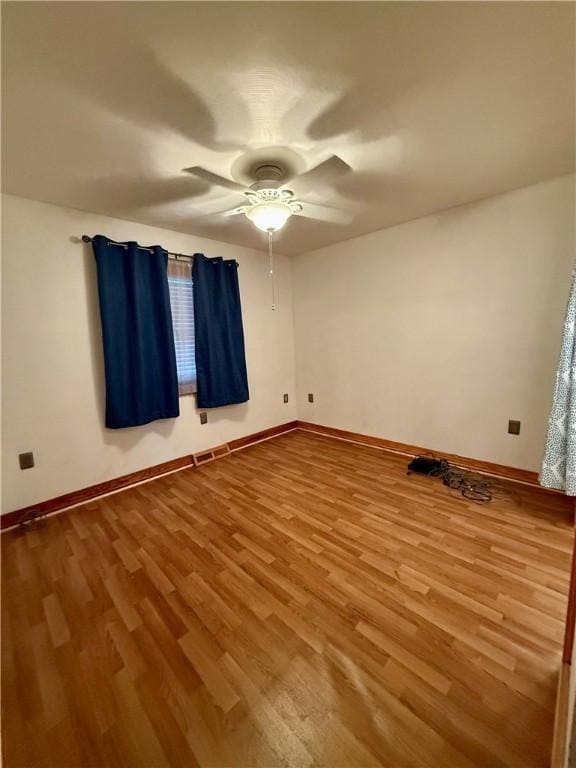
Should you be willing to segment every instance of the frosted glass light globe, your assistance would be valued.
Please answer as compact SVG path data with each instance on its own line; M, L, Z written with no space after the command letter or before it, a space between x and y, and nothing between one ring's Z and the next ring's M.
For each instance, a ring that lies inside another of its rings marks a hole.
M253 206L246 211L246 217L258 228L264 231L271 232L276 231L283 227L287 220L292 214L291 208L287 204L280 202L263 202Z

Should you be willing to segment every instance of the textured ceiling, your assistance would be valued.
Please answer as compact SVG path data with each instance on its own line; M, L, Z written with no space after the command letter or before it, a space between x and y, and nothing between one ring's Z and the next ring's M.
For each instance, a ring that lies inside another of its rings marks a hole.
M297 253L571 171L574 167L574 4L553 2L309 3L3 2L3 189L7 192L85 210L260 248L264 237L243 217L222 217L212 213L243 203L242 195L183 173L185 167L199 165L230 178L233 164L245 152L269 146L289 147L300 156L307 169L336 153L353 168L329 184L319 180L300 189L296 178L289 186L305 199L343 211L341 224L293 217L278 238L278 251Z

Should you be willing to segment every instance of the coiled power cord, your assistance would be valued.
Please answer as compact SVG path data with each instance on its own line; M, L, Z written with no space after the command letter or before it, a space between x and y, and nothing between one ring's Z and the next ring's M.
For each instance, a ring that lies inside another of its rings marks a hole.
M448 461L427 456L418 456L408 464L408 474L414 472L440 478L445 486L460 492L464 498L479 503L486 503L492 501L494 494L494 483L486 477L450 464Z

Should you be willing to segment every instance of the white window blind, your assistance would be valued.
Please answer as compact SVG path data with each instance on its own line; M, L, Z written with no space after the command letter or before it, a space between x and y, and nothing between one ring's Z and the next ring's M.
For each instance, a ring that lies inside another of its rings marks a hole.
M174 335L179 388L179 394L184 395L196 392L196 377L194 315L191 263L186 261L168 260L168 279Z

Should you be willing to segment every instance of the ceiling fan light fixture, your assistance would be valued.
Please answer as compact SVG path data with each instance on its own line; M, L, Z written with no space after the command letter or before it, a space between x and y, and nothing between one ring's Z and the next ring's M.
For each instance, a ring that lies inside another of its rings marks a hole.
M259 229L266 232L274 232L282 228L293 212L289 204L284 202L276 201L268 201L255 204L249 208L245 213L246 217Z

